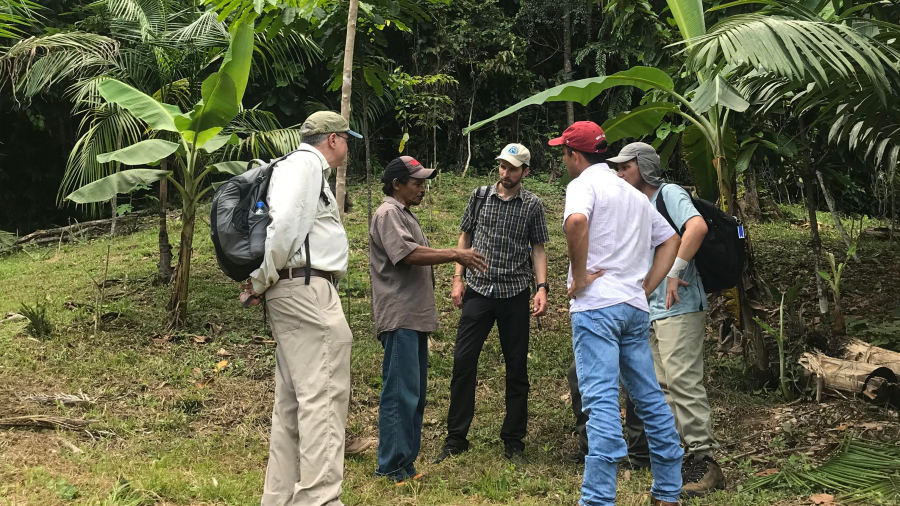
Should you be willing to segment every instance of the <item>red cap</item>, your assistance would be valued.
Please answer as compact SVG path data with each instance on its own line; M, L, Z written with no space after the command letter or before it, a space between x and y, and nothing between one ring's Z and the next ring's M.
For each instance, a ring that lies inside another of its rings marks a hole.
M549 141L548 144L553 146L565 145L574 150L589 153L604 153L608 148L598 149L598 145L602 142L606 140L606 136L601 127L594 122L586 121L580 121L574 123L563 132L562 136Z

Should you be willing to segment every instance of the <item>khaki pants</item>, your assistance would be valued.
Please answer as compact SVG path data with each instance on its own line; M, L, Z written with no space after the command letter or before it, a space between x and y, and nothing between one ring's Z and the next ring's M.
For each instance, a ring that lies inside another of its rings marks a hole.
M336 288L324 278L313 277L307 286L302 277L278 282L266 292L266 303L276 345L275 393L269 458L261 506L341 506L345 430L350 390L350 370L352 334L344 316Z
M667 402L675 416L676 428L684 443L685 453L710 457L719 446L713 436L710 411L706 390L703 385L703 349L704 345L706 312L700 311L670 317L652 322L650 332L650 342L657 379L666 397Z

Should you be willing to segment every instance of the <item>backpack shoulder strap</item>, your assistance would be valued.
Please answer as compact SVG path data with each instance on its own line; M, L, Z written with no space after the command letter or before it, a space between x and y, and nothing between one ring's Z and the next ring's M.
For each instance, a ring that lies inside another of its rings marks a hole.
M660 188L656 201L656 206L657 210L676 232L680 237L683 233L683 230L680 230L675 224L668 211L665 201L663 191L666 185L668 184L664 183Z
M481 186L476 190L475 195L475 200L473 212L473 218L474 222L472 238L474 241L474 232L477 227L481 212L487 196L489 190L489 186Z

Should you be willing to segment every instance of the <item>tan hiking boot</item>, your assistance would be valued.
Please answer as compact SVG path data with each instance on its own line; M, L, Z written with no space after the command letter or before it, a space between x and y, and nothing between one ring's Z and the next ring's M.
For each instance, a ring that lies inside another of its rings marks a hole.
M672 502L662 501L651 496L651 506L679 506L679 502Z
M726 481L723 473L719 465L710 456L694 456L691 462L687 468L683 470L683 479L682 494L691 497L697 497L704 496L716 490L722 490L726 488Z
M375 439L361 437L359 438L353 436L347 435L345 441L345 455L356 455L361 454L376 444Z

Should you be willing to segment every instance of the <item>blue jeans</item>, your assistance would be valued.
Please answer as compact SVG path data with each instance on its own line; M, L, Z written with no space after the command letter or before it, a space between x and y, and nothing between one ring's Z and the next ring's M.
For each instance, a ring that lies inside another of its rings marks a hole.
M427 333L404 329L382 333L379 337L384 347L383 370L382 375L383 383L379 411L379 437L376 476L385 476L398 481L417 475L414 463L420 451L423 416L426 403L428 356Z
M681 491L681 468L683 453L675 426L674 417L656 378L649 341L649 313L623 303L608 308L572 313L573 340L579 389L582 395L583 409L589 419L587 425L589 451L586 459L580 506L611 506L615 505L617 463L627 455L627 447L623 438L619 404L619 377L635 403L638 414L645 425L651 454L650 458L654 480L651 490L652 496L661 501L677 502Z

